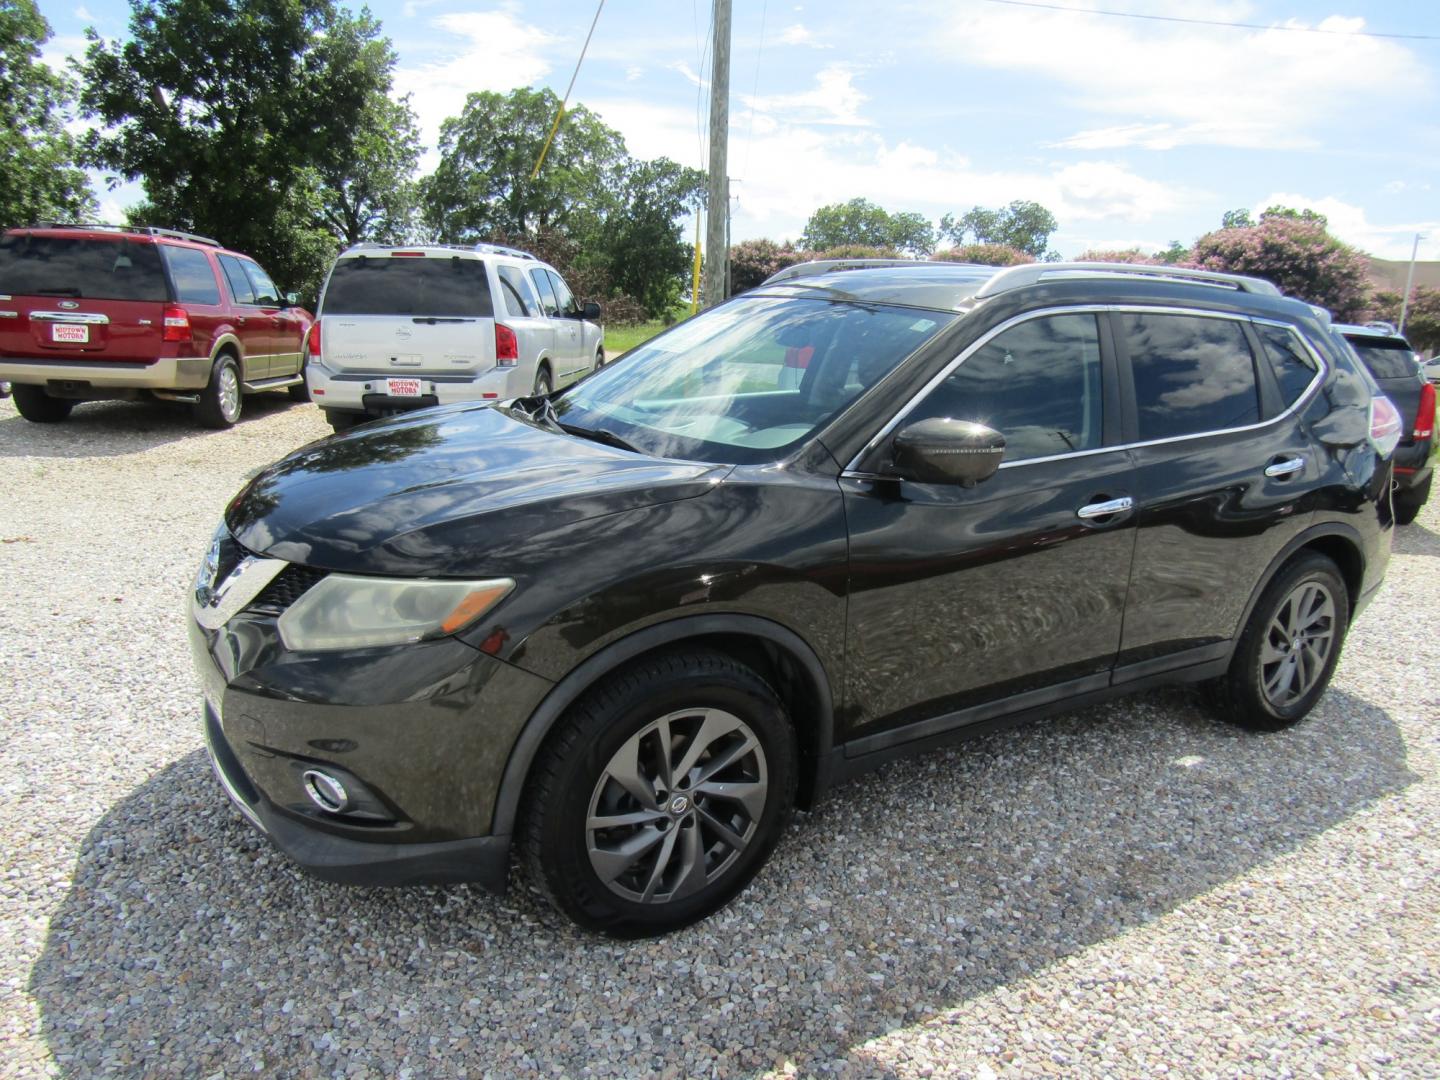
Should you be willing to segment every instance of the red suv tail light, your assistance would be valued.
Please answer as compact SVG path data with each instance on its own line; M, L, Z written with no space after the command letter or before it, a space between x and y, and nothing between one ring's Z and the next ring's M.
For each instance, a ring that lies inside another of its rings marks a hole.
M318 319L311 326L306 337L305 347L310 358L319 361L321 357L321 324Z
M1377 393L1372 400L1371 409L1370 440L1381 457L1388 457L1398 445L1403 427L1403 422L1398 410L1388 397Z
M1417 440L1432 438L1436 417L1436 389L1434 384L1427 382L1422 389L1413 436Z
M191 328L187 311L182 307L171 305L165 308L163 312L163 342L188 342L192 340Z
M518 340L514 330L500 323L495 324L495 340L496 362L497 366L512 367L518 363Z

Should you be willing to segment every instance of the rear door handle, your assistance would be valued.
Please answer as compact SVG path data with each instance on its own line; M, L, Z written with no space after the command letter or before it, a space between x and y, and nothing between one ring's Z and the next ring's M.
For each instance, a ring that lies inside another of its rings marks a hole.
M1266 476L1273 478L1284 478L1289 477L1303 470L1307 460L1302 456L1296 456L1291 458L1278 461L1271 464L1264 470Z
M1077 517L1087 520L1109 516L1131 510L1133 506L1133 498L1125 496L1109 500L1085 505L1077 510Z

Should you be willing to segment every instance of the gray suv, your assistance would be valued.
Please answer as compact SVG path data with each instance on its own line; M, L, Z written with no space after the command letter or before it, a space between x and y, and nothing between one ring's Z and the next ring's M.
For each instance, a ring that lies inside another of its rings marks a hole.
M506 247L426 245L402 247L361 244L340 254L322 291L316 322L307 339L306 378L311 398L338 432L370 418L436 405L550 394L605 364L599 304L578 302L556 270L527 253Z

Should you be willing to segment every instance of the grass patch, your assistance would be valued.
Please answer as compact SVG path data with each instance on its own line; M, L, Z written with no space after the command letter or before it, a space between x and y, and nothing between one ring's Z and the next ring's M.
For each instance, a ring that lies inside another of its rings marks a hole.
M652 321L639 324L626 326L606 326L604 334L604 349L608 360L616 359L625 352L647 341L667 328L661 321Z

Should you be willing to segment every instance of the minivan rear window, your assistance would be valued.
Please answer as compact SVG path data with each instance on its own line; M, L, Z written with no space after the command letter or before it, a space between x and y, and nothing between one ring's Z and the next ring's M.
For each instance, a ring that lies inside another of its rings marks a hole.
M1374 340L1351 337L1347 339L1374 377L1378 379L1412 379L1419 373L1412 349L1403 341Z
M158 249L154 244L117 239L72 238L19 233L0 237L0 294L163 302L168 299L167 286Z
M339 260L331 274L322 303L322 315L356 315L490 317L494 313L485 266L480 259L362 256Z

